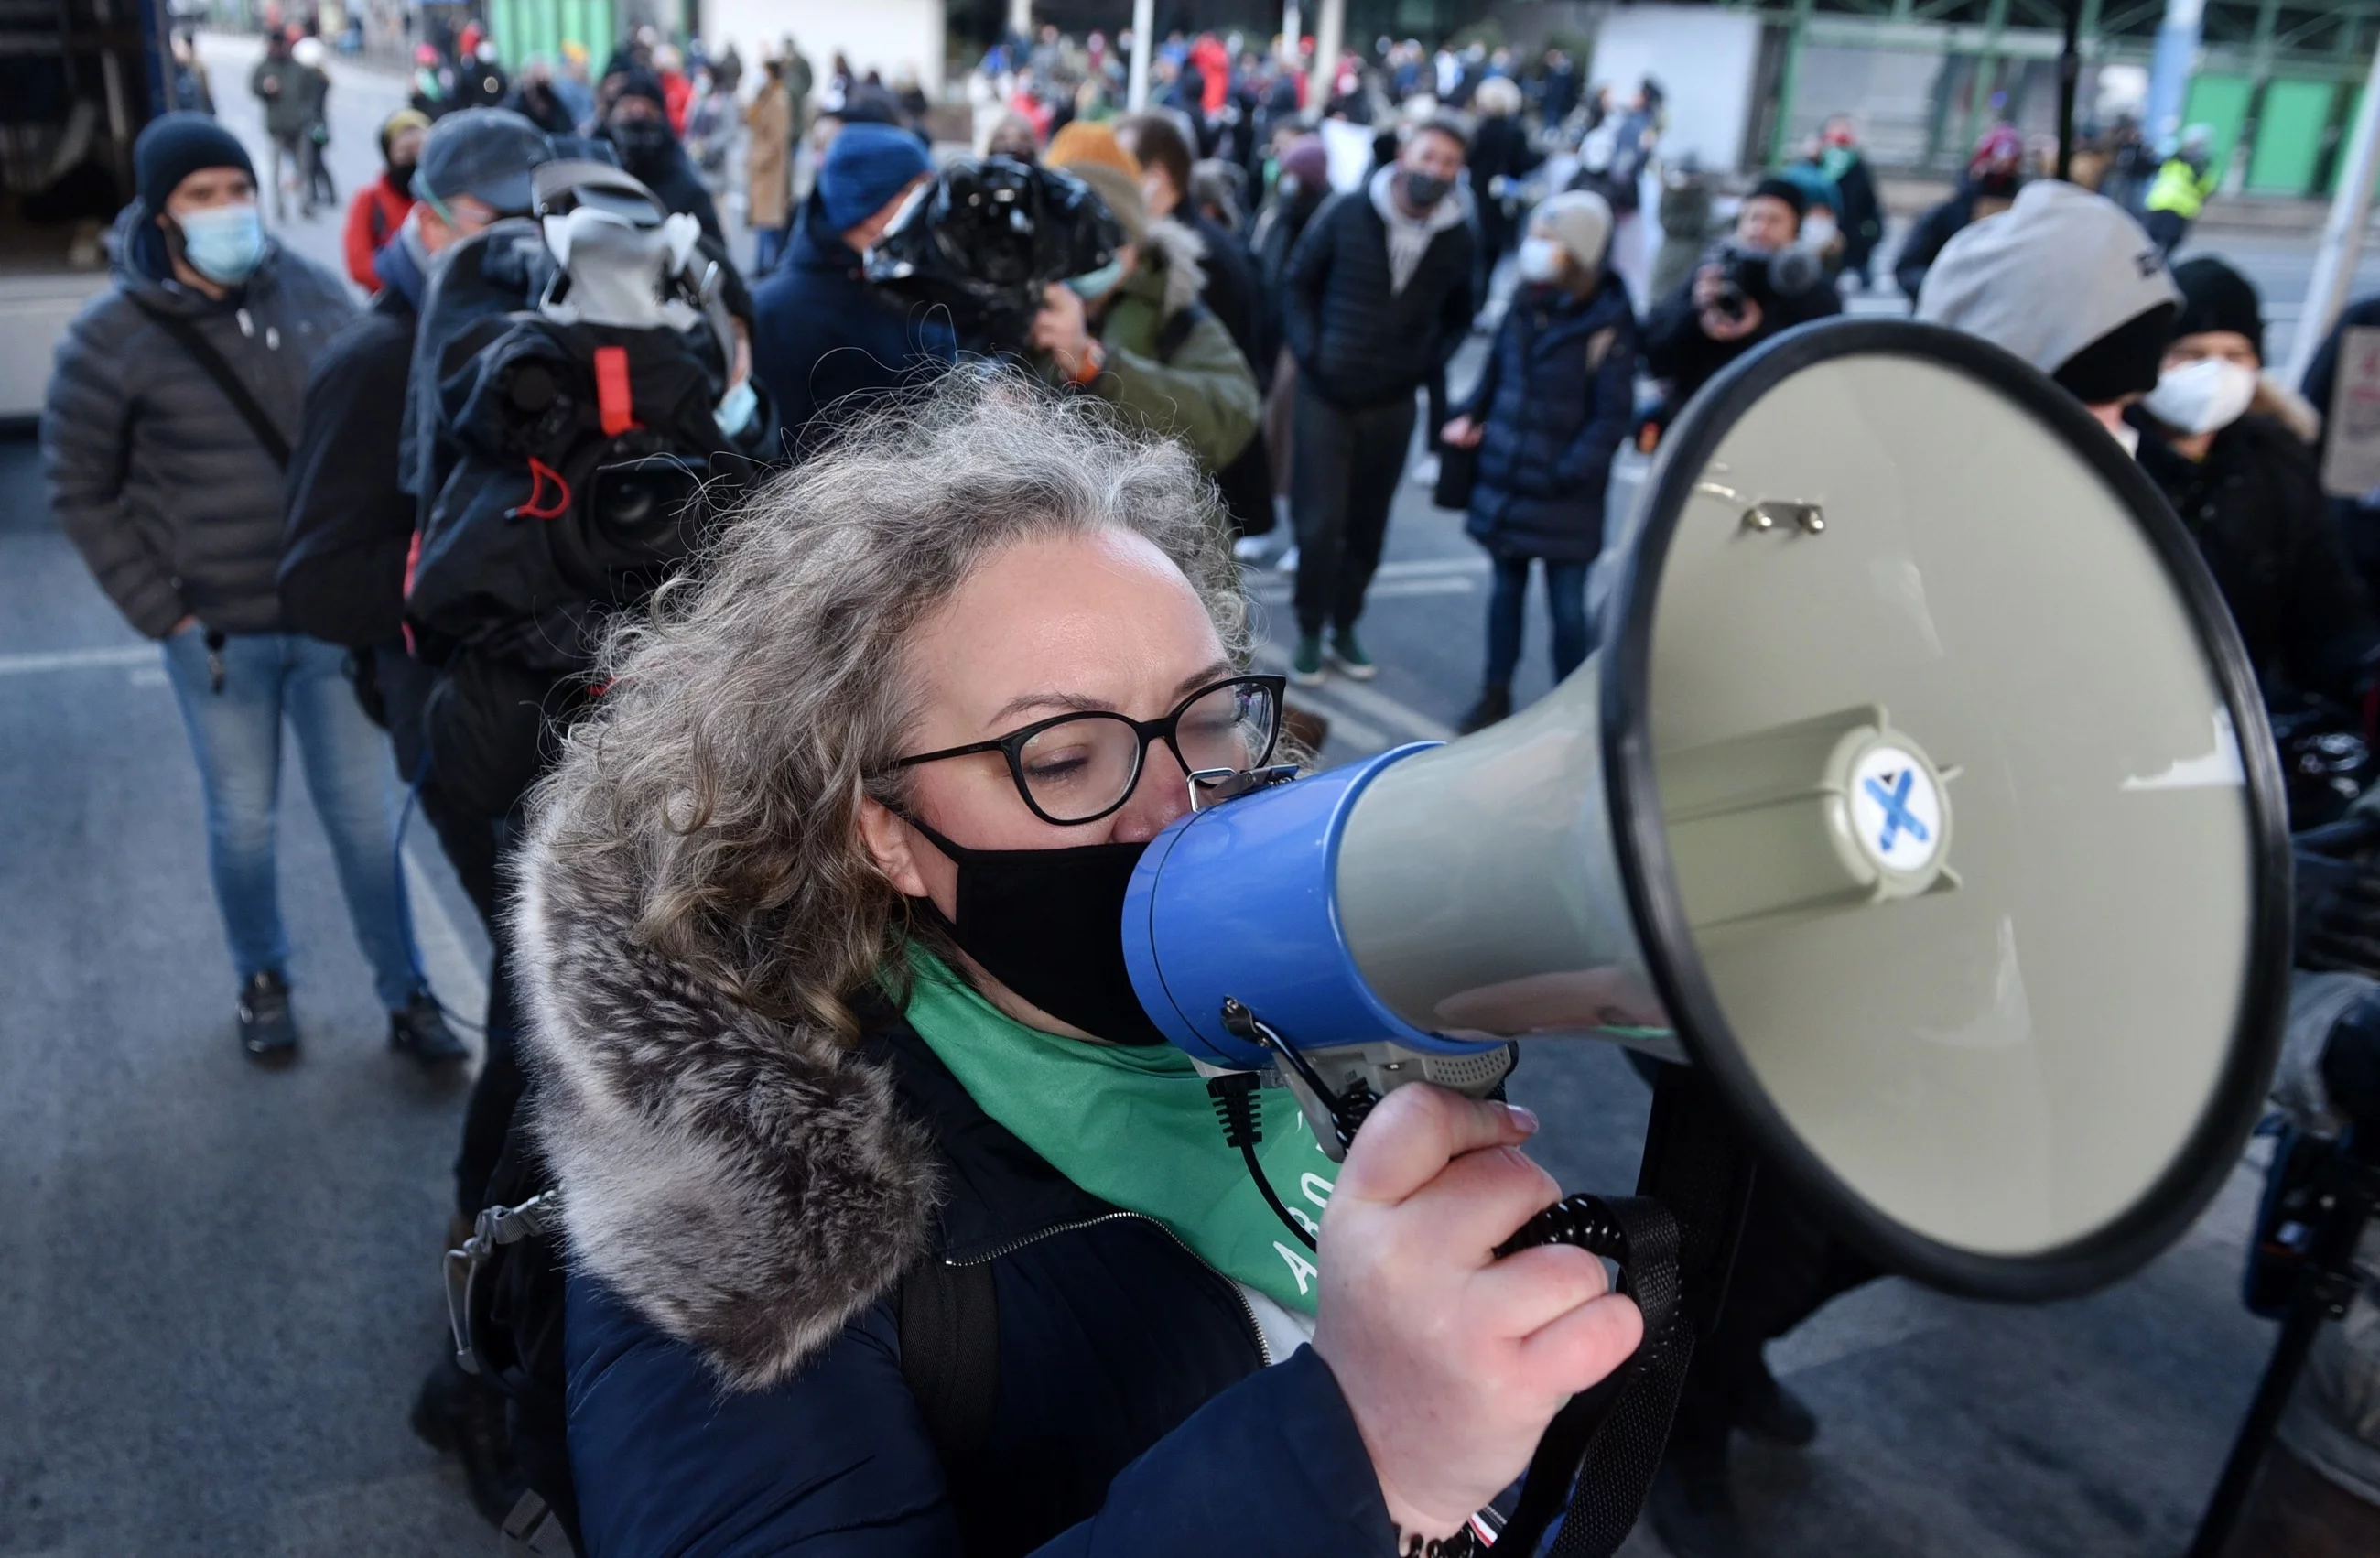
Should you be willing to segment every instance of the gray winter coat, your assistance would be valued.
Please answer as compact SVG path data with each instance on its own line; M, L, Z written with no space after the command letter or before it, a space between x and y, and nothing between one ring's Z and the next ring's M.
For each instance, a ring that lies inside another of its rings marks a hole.
M294 445L307 378L316 355L356 309L344 284L329 272L275 244L247 286L218 304L171 281L162 237L136 205L119 218L115 234L115 285L83 308L57 348L40 428L43 469L53 509L100 583L136 630L162 638L187 614L226 633L271 632L282 627L276 578L283 528L285 474L204 369L134 300L192 319Z

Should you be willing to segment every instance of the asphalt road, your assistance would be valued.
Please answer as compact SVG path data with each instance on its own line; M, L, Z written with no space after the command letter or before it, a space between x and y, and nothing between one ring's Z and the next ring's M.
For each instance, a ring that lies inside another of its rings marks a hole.
M435 1265L461 1101L391 1057L302 785L289 778L282 878L307 1058L284 1075L257 1072L236 1051L230 977L206 882L197 784L155 651L123 627L45 512L30 444L0 444L0 1555L448 1554L494 1551L453 1472L408 1434L404 1408L443 1329ZM1763 1551L1788 1558L1852 1553L1981 1558L2167 1555L2183 1548L2270 1338L2233 1296L2255 1181L2245 1169L2195 1231L2138 1277L2090 1298L2035 1309L1972 1305L1889 1280L1841 1299L1771 1355L1826 1425L1809 1451L1743 1450L1739 1488ZM1333 720L1330 760L1445 733L1475 690L1484 610L1483 566L1456 521L1405 489L1366 631L1383 673L1367 687L1335 679L1304 699ZM1548 1120L1539 1153L1569 1188L1631 1187L1647 1095L1614 1051L1533 1047L1514 1089ZM485 948L424 832L407 848L426 963L450 1006L476 1009ZM332 164L345 191L374 166L370 130L397 92L386 79L340 71ZM209 44L225 119L253 135L240 42ZM2260 282L2302 292L2306 255L2259 251ZM1287 642L1285 584L1255 577L1273 653ZM283 228L302 249L335 256L334 221ZM1522 697L1545 689L1541 616L1527 647ZM1661 1551L1640 1530L1630 1553Z

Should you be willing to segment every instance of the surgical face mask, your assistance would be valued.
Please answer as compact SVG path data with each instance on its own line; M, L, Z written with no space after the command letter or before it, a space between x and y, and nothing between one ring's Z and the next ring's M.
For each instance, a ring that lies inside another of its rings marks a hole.
M1147 844L1111 844L1034 850L978 850L959 846L912 817L907 821L957 865L955 918L946 919L929 899L912 900L921 916L941 925L955 943L994 978L1035 1006L1095 1037L1118 1044L1152 1045L1167 1041L1137 1000L1124 958L1122 926L1126 889Z
M1518 248L1517 262L1520 275L1528 282L1541 284L1555 282L1562 274L1564 250L1557 240L1533 236L1524 239Z
M173 219L182 234L184 257L199 274L222 286L238 285L248 279L261 264L265 252L265 238L258 208L250 201L191 211Z
M715 421L723 434L731 438L738 437L750 424L758 408L758 397L748 377L739 381L728 391L715 409Z
M1401 176L1402 192L1409 205L1417 212L1427 212L1434 209L1451 190L1452 180L1415 170L1406 170Z
M1834 218L1827 215L1812 214L1804 219L1800 229L1800 241L1810 248L1824 249L1838 236L1839 228Z
M1067 279L1066 285L1086 301L1096 301L1113 290L1123 280L1124 267L1123 258L1117 257L1097 270Z
M2207 358L2163 371L2155 388L2144 398L2145 408L2161 422L2189 435L2211 433L2229 425L2244 414L2253 398L2259 379L2255 370L2228 359Z

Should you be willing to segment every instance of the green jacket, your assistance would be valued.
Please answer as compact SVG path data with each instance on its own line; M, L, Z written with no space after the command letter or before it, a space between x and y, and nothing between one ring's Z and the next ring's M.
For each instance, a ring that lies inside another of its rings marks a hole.
M1095 327L1106 354L1105 371L1087 387L1155 431L1179 438L1210 475L1230 465L1255 437L1262 402L1252 371L1223 324L1196 301L1204 284L1196 235L1176 223L1154 222L1137 268L1124 282ZM1195 319L1185 331L1177 323L1168 337L1167 322L1195 308Z
M2172 157L2162 164L2144 201L2145 211L2170 211L2186 221L2196 219L2206 199L2214 193L2219 179L2219 171L2211 166L2202 173L2182 157Z

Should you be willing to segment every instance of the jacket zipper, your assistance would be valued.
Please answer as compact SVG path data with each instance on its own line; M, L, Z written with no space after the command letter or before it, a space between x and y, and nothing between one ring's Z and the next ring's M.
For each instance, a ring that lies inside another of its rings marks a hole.
M1053 1236L1122 1221L1134 1221L1147 1223L1160 1231L1196 1265L1225 1284L1239 1306L1247 1335L1254 1341L1263 1365L1269 1368L1274 1360L1252 1306L1237 1283L1222 1274L1206 1261L1161 1221L1148 1215L1127 1211L1119 1211L1091 1218L1056 1224L1005 1242L988 1252L959 1260L943 1259L946 1266L971 1267L1001 1260Z

